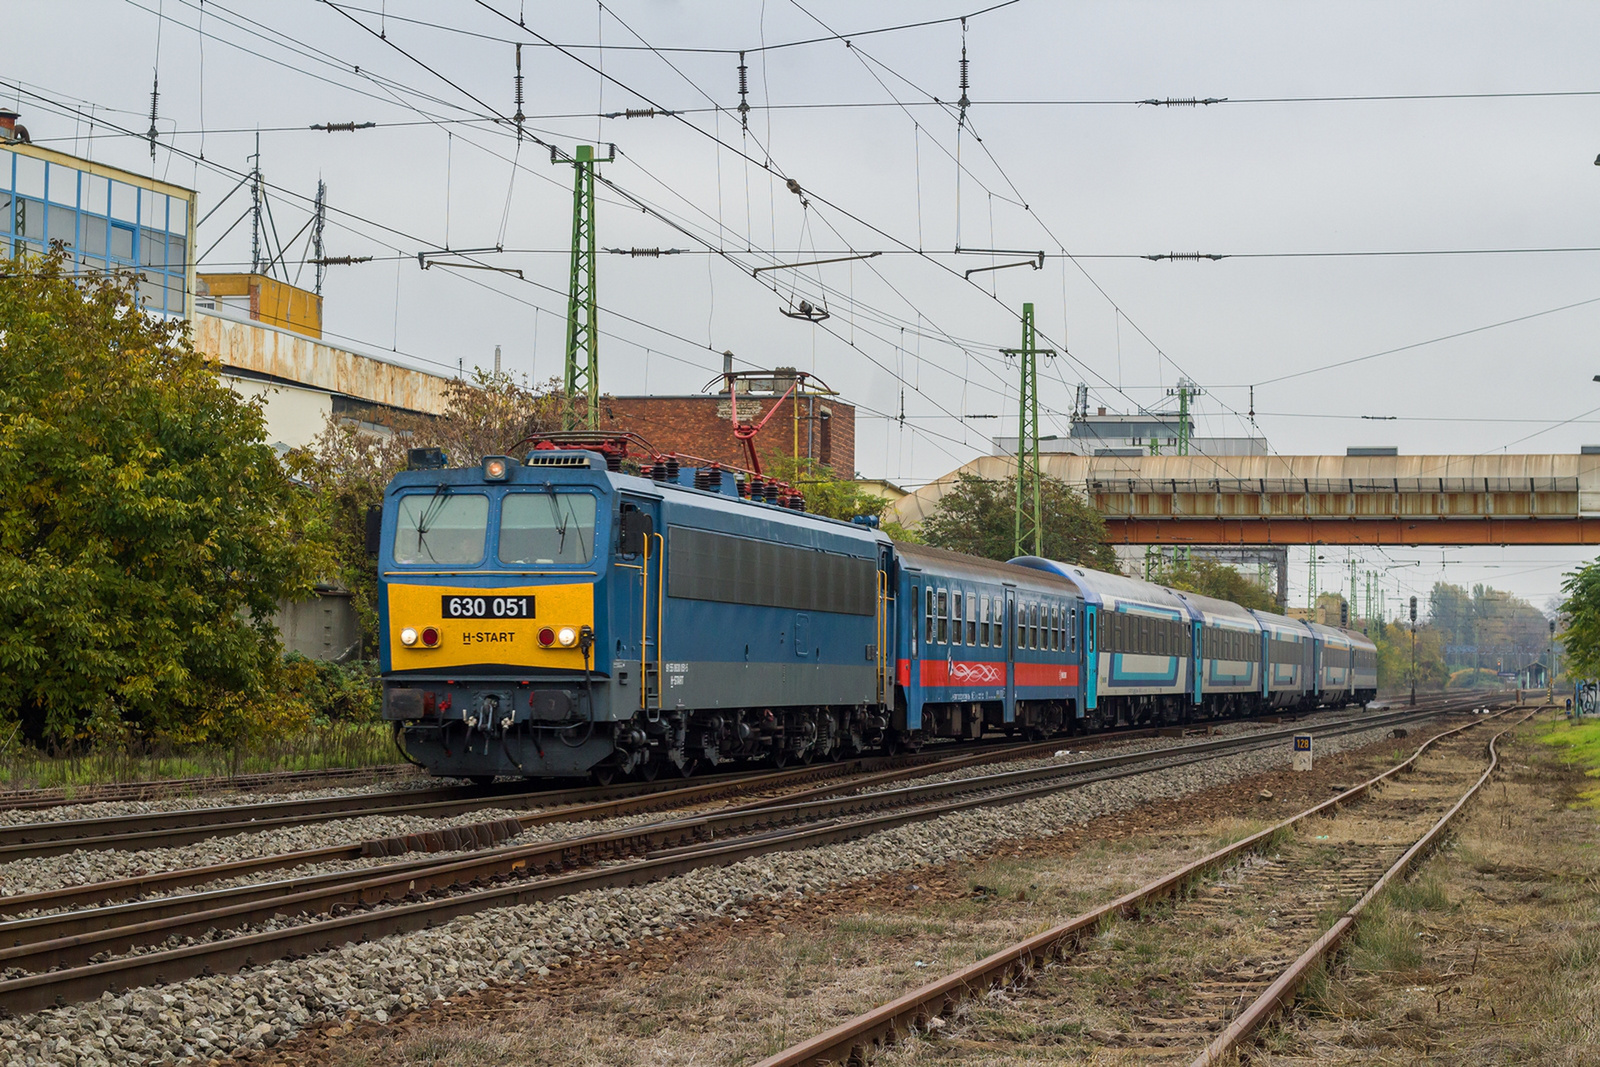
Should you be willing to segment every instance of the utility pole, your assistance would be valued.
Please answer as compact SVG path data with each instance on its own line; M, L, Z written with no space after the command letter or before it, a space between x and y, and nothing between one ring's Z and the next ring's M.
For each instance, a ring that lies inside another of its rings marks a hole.
M1555 673L1555 664L1553 643L1556 623L1552 618L1549 622L1549 634L1547 646L1547 702L1553 704L1553 696Z
M322 292L327 265L324 244L324 232L326 217L326 187L324 181L319 177L314 207L314 217L311 238L311 248L313 260L316 266L315 281L315 292L319 297Z
M1311 549L1309 562L1308 597L1308 606L1315 618L1317 595L1317 548L1314 544Z
M261 244L262 234L262 214L263 200L262 177L260 165L259 131L255 137L255 152L252 156L252 169L249 177L252 202L251 214L252 222L252 261L251 272L258 274L262 272Z
M574 169L574 202L568 320L562 412L562 429L574 429L578 422L578 397L584 400L582 419L585 428L594 429L598 427L598 335L596 274L597 256L595 218L595 164L615 159L614 144L606 159L597 159L592 145L577 145L573 157L564 157L552 146L552 163L570 163Z
M1014 551L1015 556L1042 554L1042 476L1040 471L1037 368L1037 356L1054 357L1054 350L1037 348L1033 303L1024 303L1022 315L1022 345L1018 348L1000 350L1005 355L1018 357L1020 368L1019 423Z
M1353 616L1357 608L1357 580L1355 559L1352 557L1348 559L1348 568L1350 584L1349 611Z

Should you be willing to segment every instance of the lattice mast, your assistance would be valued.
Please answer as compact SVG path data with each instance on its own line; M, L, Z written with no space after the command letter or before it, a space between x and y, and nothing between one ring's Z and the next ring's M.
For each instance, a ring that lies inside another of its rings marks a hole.
M606 159L597 159L592 145L577 145L574 156L564 158L552 147L552 163L568 162L574 167L574 203L568 321L561 424L565 430L577 429L581 418L583 428L596 429L598 424L598 339L596 271L597 255L595 220L595 164L614 160L614 146ZM583 402L580 416L580 396Z
M1054 350L1037 348L1033 303L1024 303L1022 315L1022 345L1018 348L1001 350L1004 355L1017 357L1020 365L1019 422L1017 461L1014 554L1020 556L1028 554L1042 555L1042 475L1040 467L1037 356L1054 357Z
M1190 399L1202 395L1204 391L1194 382L1186 377L1179 378L1176 389L1168 390L1168 395L1177 395L1179 402L1179 412L1176 455L1189 456L1190 438Z

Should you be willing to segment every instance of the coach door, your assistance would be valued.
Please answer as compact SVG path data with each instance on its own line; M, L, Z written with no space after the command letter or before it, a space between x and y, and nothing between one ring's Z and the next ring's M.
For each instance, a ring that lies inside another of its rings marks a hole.
M1082 658L1084 673L1084 702L1087 710L1097 709L1099 654L1097 636L1098 607L1086 602L1082 613L1083 623L1083 632L1081 640Z
M895 597L892 551L888 545L881 546L877 569L875 657L876 661L877 696L880 707L892 701L895 662L893 625Z
M1006 722L1014 721L1016 697L1016 682L1015 677L1016 651L1018 644L1017 617L1014 587L1007 586L1005 590L1004 613L1002 617L1004 621L1005 674L1004 717Z

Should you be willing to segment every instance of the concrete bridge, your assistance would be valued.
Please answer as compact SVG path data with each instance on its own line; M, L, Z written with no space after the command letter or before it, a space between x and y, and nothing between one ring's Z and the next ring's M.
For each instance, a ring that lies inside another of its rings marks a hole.
M1111 543L1194 545L1600 545L1600 455L1272 456L1083 456L1058 454L1041 456L1043 472L1080 490L1104 518ZM893 510L902 522L913 526L927 516L962 471L997 480L1014 475L1014 457L982 457L896 502Z

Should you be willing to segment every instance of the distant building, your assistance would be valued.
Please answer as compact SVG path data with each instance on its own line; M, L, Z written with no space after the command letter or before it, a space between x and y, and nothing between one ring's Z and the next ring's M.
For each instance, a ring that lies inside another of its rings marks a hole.
M736 393L740 423L755 424L772 415L755 439L756 449L764 464L777 457L812 459L846 479L855 473L855 407L836 396L811 394L781 398L782 388L765 393L745 392ZM615 396L602 399L601 429L637 432L659 451L680 453L742 468L748 464L743 444L733 436L733 404L727 393L667 396Z
M1181 434L1181 420L1176 412L1141 412L1134 414L1108 414L1106 408L1099 408L1095 414L1082 413L1073 417L1068 437L1042 436L1039 443L1041 453L1081 455L1121 455L1134 456L1152 454L1153 448L1163 454L1176 454ZM1245 437L1194 437L1194 424L1191 418L1187 427L1189 454L1220 456L1268 455L1268 447L1265 438ZM993 438L993 455L1014 455L1017 448L1017 437Z
M139 297L149 312L188 317L195 285L192 256L195 226L193 190L31 144L14 111L0 110L0 252L13 256L28 252L42 254L57 242L70 253L78 272L102 272L124 269L140 272Z
M203 300L210 299L212 307L226 308L240 313L255 321L315 338L322 337L322 299L320 295L266 275L249 273L202 273L197 276L199 297Z

